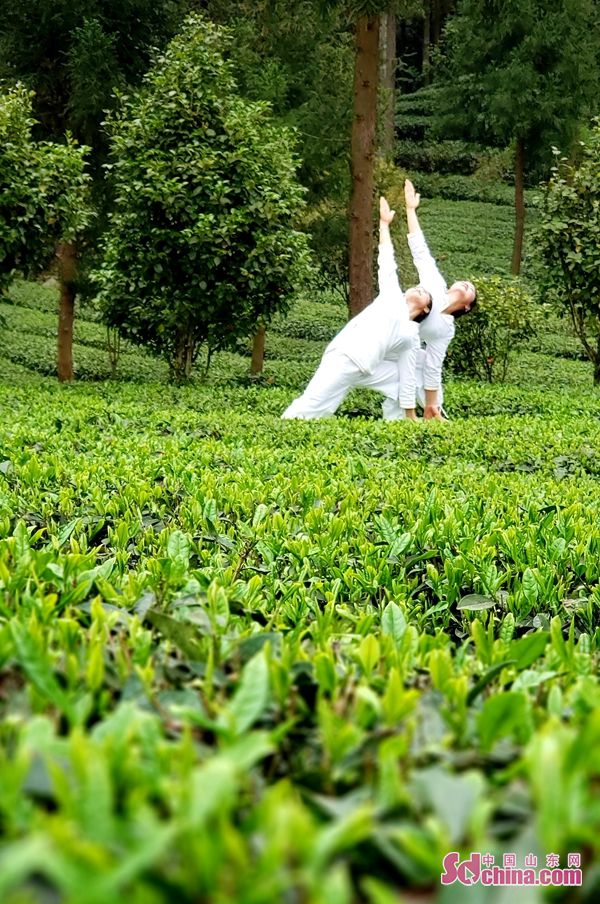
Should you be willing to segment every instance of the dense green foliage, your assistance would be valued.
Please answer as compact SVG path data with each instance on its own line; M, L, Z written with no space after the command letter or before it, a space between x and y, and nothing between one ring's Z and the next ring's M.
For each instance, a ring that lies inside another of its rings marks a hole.
M73 0L64 4L53 0L0 0L0 78L22 80L36 92L34 114L41 121L44 137L60 138L67 128L81 140L91 145L93 153L101 149L103 138L100 125L106 111L112 104L113 89L137 82L147 68L153 47L159 46L176 31L186 3L174 0L104 0L101 5L94 0Z
M545 286L561 310L567 312L589 359L594 363L594 381L600 384L600 123L596 122L587 144L583 146L583 156L579 166L574 166L564 157L558 161L547 184L542 204L539 234Z
M421 888L436 901L441 859L447 850L585 851L586 876L600 855L595 793L597 757L599 554L596 532L600 398L582 379L587 365L531 354L512 363L506 386L450 382L447 391L450 424L385 424L371 419L379 404L366 393L352 395L343 411L370 415L314 424L283 422L278 418L345 315L342 303L304 301L268 335L267 383L260 387L239 382L248 360L221 352L207 382L175 390L163 381L62 387L4 359L0 401L13 412L0 435L0 642L2 783L0 805L5 842L1 850L0 893L5 904L44 900L54 888L66 902L278 902L300 895L308 904L396 902L399 888ZM51 291L20 286L2 309L15 333L44 344L42 308L52 306ZM101 326L82 320L76 352L85 348L102 370ZM134 377L145 357L127 348L127 374ZM148 358L148 373L161 378L160 365ZM298 338L303 323L316 338Z
M472 311L458 321L457 332L448 355L448 363L453 372L489 381L506 379L510 356L522 351L528 340L534 337L541 318L541 312L517 277L510 280L497 276L477 278L478 303Z
M285 307L307 271L306 237L293 228L302 207L302 191L296 180L291 135L270 122L265 104L243 100L237 95L231 68L222 57L223 33L203 17L191 17L182 33L157 60L139 93L123 98L119 111L107 124L111 137L110 176L115 199L103 240L104 259L96 275L100 302L107 322L128 337L166 358L177 376L188 376L201 342L213 349L226 348L253 330L259 318L267 322L276 311Z
M351 112L351 89L353 58L351 34L346 21L337 9L324 10L322 0L297 0L292 4L285 0L207 0L206 9L209 16L230 29L232 37L228 51L233 62L236 81L242 94L252 100L269 101L275 118L296 131L300 164L299 178L308 191L309 200L317 203L325 197L346 198L349 186L348 152Z
M381 166L380 185L402 218L402 188L407 166L423 199L419 213L428 242L448 282L471 274L479 287L480 309L458 321L449 363L463 374L443 377L449 422L381 423L379 395L351 392L335 419L317 423L281 421L280 414L311 376L326 344L347 319L344 295L343 125L350 111L349 22L388 6L383 0L256 2L0 2L0 72L24 70L36 85L46 134L69 122L102 149L98 120L116 86L120 108L107 119L113 150L105 201L116 200L99 273L104 308L125 335L115 373L98 308L88 307L75 325L76 386L55 384L56 283L15 282L0 300L0 645L0 901L4 904L449 904L491 902L482 890L440 889L441 860L448 851L534 854L582 852L584 888L552 892L552 901L592 904L600 893L600 809L597 804L600 691L599 395L571 326L525 293L540 271L534 238L525 251L524 284L506 281L512 226L504 136L496 129L502 96L520 116L519 77L531 84L562 61L563 10L573 10L572 38L588 5L561 1L550 29L537 30L536 1L485 4L489 40L515 53L512 83L501 66L487 87L494 153L472 145L472 128L433 148L430 130L435 90L399 103L400 169ZM69 141L61 148L34 143L29 94L18 88L0 108L0 235L6 275L28 259L40 261L56 238L71 238L87 218L81 152ZM587 328L597 329L597 131L580 167L556 169L540 214L548 270L549 302L561 291ZM310 206L303 217L321 254L322 282L291 302L295 266L304 272L306 241L293 230L303 197L295 179L294 140L273 121L296 126ZM129 89L187 4L233 26L233 46L208 19L193 19L134 94ZM269 321L264 372L259 380L249 378L250 331L259 317ZM182 387L171 384L169 368L186 371L202 341L215 350L209 371ZM407 0L394 6L439 28L454 3ZM401 282L416 282L401 222L393 224ZM543 904L541 889L509 890L510 901ZM463 61L479 55L479 38L463 45ZM550 92L526 102L548 113Z
M597 99L598 85L599 20L596 0L560 0L550 5L543 0L522 0L489 4L488 0L459 0L456 14L447 24L445 53L448 69L442 72L441 108L444 112L443 125L445 132L463 132L466 127L472 136L498 142L502 148L517 138L524 138L529 161L535 162L540 155L548 160L551 143L564 142L566 146L576 131L582 116Z
M481 149L469 143L457 140L440 140L430 143L416 143L411 140L396 141L395 150L396 157L407 169L428 173L469 175L473 173L476 167Z
M85 172L84 155L87 148L79 147L69 137L63 145L34 140L32 133L35 123L32 114L32 94L22 85L0 91L0 289L7 288L17 271L29 273L46 265L54 252L57 242L71 238L88 222L90 213L87 204L89 178Z
M327 289L340 294L348 306L350 302L349 291L349 266L347 242L348 236L348 225L346 204L336 200L325 200L307 208L303 223L304 227L310 234L313 257L318 267L317 284L322 289Z
M6 904L38 899L57 888L66 902L161 901L278 902L300 894L309 904L394 902L404 886L437 894L441 857L449 850L585 850L586 870L597 860L598 827L592 803L596 778L598 550L595 531L599 397L585 382L586 363L547 353L573 354L573 340L560 337L555 322L545 321L536 340L541 351L513 358L504 386L450 381L445 388L450 424L378 424L379 398L363 391L348 398L338 420L317 424L281 422L278 416L313 370L325 344L346 318L341 299L303 300L269 330L263 385L247 385L248 358L228 352L216 353L208 381L177 390L167 385L166 366L125 343L119 369L128 382L57 387L39 373L52 373L54 291L21 283L0 310L7 322L0 396L13 414L0 435L0 640L3 773L0 802L4 831L0 893ZM504 260L511 239L508 208L425 200L423 220L449 279ZM75 359L81 375L96 379L108 373L102 324L81 319L76 329ZM402 275L406 253L397 241Z

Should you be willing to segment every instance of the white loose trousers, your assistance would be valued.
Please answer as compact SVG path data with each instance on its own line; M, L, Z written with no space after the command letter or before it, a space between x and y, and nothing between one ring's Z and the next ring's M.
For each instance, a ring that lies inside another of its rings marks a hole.
M332 416L351 389L359 387L372 389L385 395L390 403L390 411L405 411L399 407L398 395L399 385L399 365L397 361L382 361L373 373L365 373L344 353L335 349L326 350L317 370L301 396L294 400L282 415L283 419L300 419L309 420ZM397 419L394 413L393 419Z

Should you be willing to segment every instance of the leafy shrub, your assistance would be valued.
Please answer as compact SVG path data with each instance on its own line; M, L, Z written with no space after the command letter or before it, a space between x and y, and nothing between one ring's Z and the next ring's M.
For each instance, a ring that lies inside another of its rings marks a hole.
M443 175L435 173L415 173L410 176L419 186L422 193L427 197L439 197L451 200L461 200L478 201L495 204L503 204L510 205L514 203L514 191L508 186L498 183L480 182L471 176L451 175Z
M487 380L491 383L495 380L505 381L510 355L519 349L534 335L541 316L540 308L536 307L520 280L497 276L477 277L478 303L472 311L458 320L456 334L449 351L448 362L454 373Z
M495 182L501 181L510 183L514 202L514 147L510 145L505 148L488 147L480 154L475 172L475 176L482 181Z
M425 120L431 117L436 113L439 106L439 100L440 90L438 85L433 84L419 89L419 90L408 93L397 93L396 98L396 106L397 116L404 116L416 118L421 118Z
M294 317L289 317L281 328L276 330L271 330L271 332L283 332L288 338L320 342L326 344L330 342L338 330L333 330L325 324L313 321L309 321ZM343 325L343 321L340 325L339 330Z
M600 385L600 178L600 118L590 133L586 144L582 144L582 157L578 165L573 165L565 158L557 159L550 179L546 185L541 208L541 220L538 233L541 252L545 266L545 288L560 310L569 316L576 334L594 368L594 382Z
M347 208L345 204L336 200L328 199L312 206L307 210L303 222L304 228L309 232L312 251L319 268L317 280L321 288L326 288L339 294L345 304L349 307L349 282L348 227Z
M277 316L272 323L271 332L277 332L291 338L306 339L324 343L328 343L347 321L348 314L347 307L341 303L334 304L327 301L311 301L300 299L294 303L289 313L285 316ZM335 299L335 294L328 296Z
M90 216L88 197L89 178L84 169L85 147L79 147L69 136L63 145L33 140L32 133L35 123L32 114L33 93L19 84L0 91L0 289L7 288L17 272L32 273L43 268L52 256L58 242L71 239L88 223Z
M423 141L431 122L430 117L423 115L407 113L397 113L395 119L395 134L397 139L401 141Z
M13 282L3 298L3 302L14 305L20 308L25 308L39 312L56 314L58 305L58 289L57 284L44 285L43 283L17 279Z
M232 65L222 58L227 41L224 32L200 16L190 16L183 31L156 62L139 93L121 98L119 111L106 124L111 136L110 177L116 201L104 241L105 258L96 275L107 322L133 341L166 358L177 377L188 376L202 341L214 349L233 347L238 337L251 334L258 319L268 322L276 310L285 309L308 270L307 238L293 228L303 204L302 190L296 180L291 133L269 121L267 104L244 101L237 94Z
M544 319L528 347L531 352L537 352L545 355L568 360L584 361L588 360L586 353L576 336L570 324L565 323L564 316L562 317L552 309L550 303L545 303L546 313Z

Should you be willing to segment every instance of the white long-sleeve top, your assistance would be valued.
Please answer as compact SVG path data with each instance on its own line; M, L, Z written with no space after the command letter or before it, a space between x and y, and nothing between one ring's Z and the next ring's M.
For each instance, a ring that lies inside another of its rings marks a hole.
M418 325L410 320L405 299L398 280L393 247L391 243L379 246L378 261L379 294L366 308L349 321L330 343L326 351L338 351L350 358L363 373L371 374L383 360L398 362L398 400L402 408L414 408L416 387L416 358L419 345Z
M455 333L455 325L453 316L442 313L448 304L446 283L438 268L436 263L428 248L423 232L421 230L408 234L408 242L414 263L419 275L420 284L432 294L432 309L427 318L418 326L420 340L425 343L425 357L423 365L424 390L440 390L442 381L442 369L448 346Z

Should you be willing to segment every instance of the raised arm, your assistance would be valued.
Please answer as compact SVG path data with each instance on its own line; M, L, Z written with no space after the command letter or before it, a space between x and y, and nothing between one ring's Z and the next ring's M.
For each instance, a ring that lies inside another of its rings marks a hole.
M385 197L381 196L380 199L380 211L379 234L379 246L392 245L389 227L395 216L395 211L391 210Z
M435 259L431 254L427 245L418 220L417 212L420 202L420 195L415 192L413 183L409 180L405 180L405 198L408 233L408 242L414 263L419 275L419 281L432 295L434 306L440 305L447 289L445 280L439 271Z
M399 384L398 401L399 407L404 409L406 417L410 419L416 419L416 374L417 356L419 348L418 334L415 330L414 340L411 345L406 345L401 351L398 357L398 376Z
M407 224L409 234L414 234L421 231L418 219L417 212L420 202L420 194L416 193L413 184L410 180L406 179L404 186Z
M395 211L391 210L386 199L381 196L380 203L378 270L378 289L379 295L394 293L402 294L398 278L393 246L390 233L390 227L395 215Z

